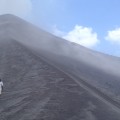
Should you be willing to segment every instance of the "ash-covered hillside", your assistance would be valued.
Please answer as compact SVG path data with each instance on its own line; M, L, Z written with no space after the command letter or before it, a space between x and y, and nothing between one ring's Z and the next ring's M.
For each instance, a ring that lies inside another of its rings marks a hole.
M105 119L114 120L119 120L120 117L119 112L119 108L113 105L109 105L106 100L99 100L102 98L97 97L95 93L88 90L79 84L73 79L64 73L52 66L47 63L39 56L38 56L20 44L13 40L5 40L0 43L0 72L4 82L4 89L3 93L0 97L0 119L3 120L60 120L98 120L107 120Z
M119 89L120 83L120 58L104 54L88 49L84 47L60 38L53 35L40 29L33 25L15 16L11 15L4 15L0 17L0 34L2 39L12 39L16 40L37 52L39 54L46 58L54 64L58 66L71 74L73 74L77 75L77 77L81 78L98 88L103 92L107 94L114 99L119 102L120 102L120 87Z
M107 55L97 52L93 51L79 45L71 43L65 40L52 35L19 18L15 16L9 15L0 16L0 75L4 82L4 89L3 93L0 97L0 119L5 120L71 120L120 120L120 88L119 90L120 82L120 58L115 57Z

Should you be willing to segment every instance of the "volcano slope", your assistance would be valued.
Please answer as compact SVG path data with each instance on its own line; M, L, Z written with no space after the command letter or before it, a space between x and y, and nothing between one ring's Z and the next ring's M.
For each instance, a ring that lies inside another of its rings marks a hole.
M40 56L35 54L17 42L13 40L4 40L0 42L0 72L2 77L4 81L4 91L0 98L0 120L120 120L119 108L115 107L111 105L107 104L106 99L105 102L103 97L102 101L98 96L96 96L90 91L89 91L79 84L73 79L71 78L63 72L59 70L53 66L44 61Z
M52 35L17 17L12 15L4 15L0 17L0 75L4 82L4 89L3 93L0 97L0 120L120 120L120 70L120 58L115 57L99 53L78 45Z
M78 78L81 79L81 78L85 81L98 89L102 92L109 96L116 101L120 103L120 58L104 54L91 50L79 45L60 38L53 35L45 31L38 28L32 24L29 23L15 16L11 15L2 15L4 16L0 16L0 39L13 39L19 42L33 50L34 52L45 58L45 60L52 63L60 68L67 73L71 73L69 74L74 75Z

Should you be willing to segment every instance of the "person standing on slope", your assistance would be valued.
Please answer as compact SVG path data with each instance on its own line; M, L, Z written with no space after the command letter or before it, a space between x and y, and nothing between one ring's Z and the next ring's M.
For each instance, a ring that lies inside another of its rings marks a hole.
M1 79L0 80L0 96L2 93L3 87L3 83Z

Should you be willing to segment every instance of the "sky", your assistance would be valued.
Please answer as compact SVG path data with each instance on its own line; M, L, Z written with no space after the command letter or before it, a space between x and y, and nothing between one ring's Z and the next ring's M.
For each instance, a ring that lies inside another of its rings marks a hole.
M70 41L84 46L91 49L95 50L112 55L120 57L120 4L120 0L68 0L0 0L0 15L10 13L8 14L13 14L22 18L50 32L55 35Z

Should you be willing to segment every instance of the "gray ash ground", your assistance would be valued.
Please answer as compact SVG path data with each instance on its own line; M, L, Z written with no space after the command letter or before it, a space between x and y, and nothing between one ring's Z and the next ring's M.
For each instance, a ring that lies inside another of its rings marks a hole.
M114 111L112 108L97 98L93 96L90 92L81 87L72 79L68 76L57 69L50 65L28 50L24 47L13 41L9 41L5 43L5 42L0 44L0 73L3 79L4 83L4 89L3 93L0 97L0 120L120 120L120 116L119 112Z

